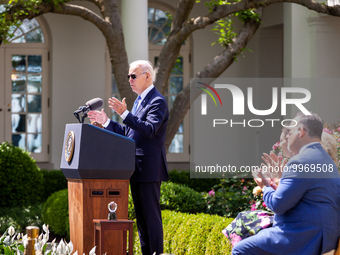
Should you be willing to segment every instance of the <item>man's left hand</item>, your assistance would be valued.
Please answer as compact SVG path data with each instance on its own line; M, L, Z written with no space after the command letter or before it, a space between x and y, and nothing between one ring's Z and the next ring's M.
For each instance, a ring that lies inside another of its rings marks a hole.
M270 186L270 181L271 183L270 179L264 177L263 173L261 171L259 172L260 178L254 178L254 179L258 186L262 187L260 188L262 189L267 186Z
M109 99L108 104L109 102L109 107L115 111L116 113L120 115L124 113L127 109L127 105L125 101L125 98L123 98L122 102L117 99L118 98L113 97Z

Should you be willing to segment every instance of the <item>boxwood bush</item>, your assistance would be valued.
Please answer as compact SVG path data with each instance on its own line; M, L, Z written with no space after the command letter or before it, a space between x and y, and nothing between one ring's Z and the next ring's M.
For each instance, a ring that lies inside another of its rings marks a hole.
M34 159L30 157L29 153L22 149L6 142L3 142L0 146L0 199L0 207L12 207L38 203L38 202L42 201L42 195L44 191L43 180L43 175L37 166Z
M42 197L45 202L51 195L57 191L65 189L67 189L67 180L61 170L41 170L42 173L44 178L44 191Z
M49 197L43 207L42 216L42 222L50 226L51 231L56 234L62 236L69 237L69 223L68 200L68 190L64 189L54 193Z
M177 255L214 255L231 254L231 245L227 238L221 232L226 226L230 224L233 219L230 219L216 215L198 214L190 214L164 210L162 213L164 237L164 253L176 254ZM138 255L142 254L140 248L138 233L134 232L134 254Z
M206 212L206 200L202 194L184 185L170 182L163 182L161 188L161 195L160 199L161 209L164 210L169 209L167 210L172 210L181 212L194 213Z
M207 204L204 195L184 185L170 182L163 182L161 186L161 191L160 204L162 210L172 210L181 212L194 213L206 212L207 208ZM131 194L129 191L129 205L128 218L131 220L135 219L135 215L133 201Z

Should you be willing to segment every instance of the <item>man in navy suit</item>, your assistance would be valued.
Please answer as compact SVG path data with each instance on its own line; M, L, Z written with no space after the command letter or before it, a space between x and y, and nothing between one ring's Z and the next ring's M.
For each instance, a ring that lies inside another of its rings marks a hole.
M261 230L258 234L241 241L234 246L232 254L237 255L241 254L250 255L269 255L273 254L292 255L320 255L337 248L337 241L340 235L340 182L338 169L334 162L320 144L323 127L321 120L315 113L311 115L298 114L295 120L297 125L291 128L287 136L289 150L296 154L289 161L284 171L278 187L275 191L270 185L269 180L264 178L255 180L264 192L263 198L266 204L275 214L273 227Z
M160 203L160 190L161 182L169 179L167 168L165 144L164 146L167 123L169 115L166 98L153 86L154 69L149 61L140 60L131 63L128 76L131 88L138 96L130 113L127 108L125 98L121 101L113 97L109 99L109 106L120 115L123 120L123 125L109 119L102 109L102 111L93 111L89 112L89 116L90 120L100 123L106 129L133 139L136 145L135 170L130 179L131 192L133 198L141 246L143 255L158 254L163 253L163 233Z

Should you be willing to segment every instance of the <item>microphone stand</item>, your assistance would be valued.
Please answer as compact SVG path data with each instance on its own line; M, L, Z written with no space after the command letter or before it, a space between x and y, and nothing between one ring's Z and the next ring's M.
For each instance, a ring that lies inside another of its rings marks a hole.
M89 109L87 108L89 107L84 106L82 107L81 107L76 111L73 113L79 122L80 123L84 123L85 118L88 116L87 113ZM79 114L79 113L83 113L83 115L81 116L81 120Z

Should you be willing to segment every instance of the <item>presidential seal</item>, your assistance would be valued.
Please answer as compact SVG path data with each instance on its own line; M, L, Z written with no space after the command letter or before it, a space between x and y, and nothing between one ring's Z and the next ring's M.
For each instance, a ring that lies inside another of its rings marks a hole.
M75 136L73 131L70 131L67 136L65 143L65 147L64 151L65 155L65 160L68 162L70 162L72 158L74 150L74 144Z

